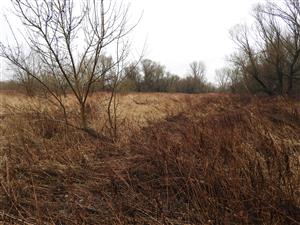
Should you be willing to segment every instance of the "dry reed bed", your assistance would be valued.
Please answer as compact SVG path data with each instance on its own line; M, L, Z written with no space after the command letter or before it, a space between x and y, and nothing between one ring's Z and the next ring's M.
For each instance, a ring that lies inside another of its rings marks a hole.
M128 183L132 184L121 198L131 195L140 196L128 204L139 218L150 224L157 224L161 223L170 224L299 224L300 220L300 169L299 165L300 141L300 122L297 110L288 103L279 100L255 102L243 107L236 107L237 100L232 104L225 99L209 99L212 105L216 103L221 105L206 116L196 113L168 118L166 122L157 124L144 129L139 139L133 139L130 148L137 157L130 169ZM193 113L208 110L205 102L201 102L198 106L193 108ZM149 214L160 222L149 221ZM224 107L228 109L224 113Z
M1 179L0 194L0 218L8 224L243 224L300 224L300 217L300 165L300 126L299 107L295 103L280 99L266 99L262 100L226 96L158 95L143 94L140 98L136 94L120 97L120 105L128 99L137 98L131 105L147 107L150 112L155 108L160 112L156 119L147 117L147 124L133 130L134 122L122 123L123 138L119 142L112 144L93 139L74 129L66 130L62 124L54 122L61 115L54 110L49 110L42 113L28 113L27 109L22 113L12 114L3 120L0 132L3 137L0 153L0 175ZM94 97L93 107L98 102Z

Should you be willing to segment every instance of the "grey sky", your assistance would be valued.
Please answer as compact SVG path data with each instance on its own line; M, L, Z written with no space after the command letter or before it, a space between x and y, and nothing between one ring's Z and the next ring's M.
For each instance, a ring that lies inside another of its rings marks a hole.
M160 62L165 65L171 72L184 76L187 72L189 63L195 60L203 60L207 66L209 80L213 81L215 69L222 67L225 63L225 56L230 54L234 50L234 46L230 38L229 29L239 23L251 22L251 9L254 4L262 1L256 0L162 0L131 0L132 7L132 11L137 12L144 10L143 18L139 26L135 31L135 43L142 45L143 41L147 38L147 46L146 57Z
M251 20L251 11L253 4L262 0L163 0L126 0L131 3L130 12L132 22L135 20L143 13L143 17L138 27L134 30L132 44L133 49L138 51L141 50L146 40L146 46L145 57L157 61L166 66L168 71L180 75L186 75L189 63L195 60L202 60L207 66L209 80L213 82L214 70L225 65L225 56L230 54L235 49L229 35L229 29L238 23L245 23ZM0 22L1 31L0 36L2 42L5 35L9 31L2 16ZM10 4L10 0L0 0L0 8L2 13L6 11L6 7Z

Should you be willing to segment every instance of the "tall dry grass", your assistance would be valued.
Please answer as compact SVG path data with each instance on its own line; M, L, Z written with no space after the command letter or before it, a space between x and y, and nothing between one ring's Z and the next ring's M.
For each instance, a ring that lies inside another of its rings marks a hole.
M53 109L45 109L41 112L38 107L21 108L6 105L6 116L1 119L0 180L0 219L7 224L243 224L300 224L300 125L299 106L295 102L283 99L257 99L250 97L237 97L217 95L158 95L144 94L140 96L133 94L120 96L120 113L120 140L115 143L108 143L98 139L94 139L76 129L68 128L59 123L60 113ZM93 117L93 124L100 120L96 112ZM92 107L97 108L97 97L93 98Z
M208 99L209 102L202 102L191 109L192 113L183 113L174 117L168 118L162 123L155 123L151 126L144 129L139 137L133 139L129 148L136 157L123 180L127 180L124 185L120 179L120 186L128 186L119 198L132 200L123 204L133 211L134 215L147 224L299 224L300 220L300 176L299 157L300 145L299 130L300 120L297 109L291 105L280 100L260 101L245 105L238 100L230 99ZM217 105L212 110L210 104ZM201 115L201 111L205 112L206 116ZM135 196L133 200L127 196Z

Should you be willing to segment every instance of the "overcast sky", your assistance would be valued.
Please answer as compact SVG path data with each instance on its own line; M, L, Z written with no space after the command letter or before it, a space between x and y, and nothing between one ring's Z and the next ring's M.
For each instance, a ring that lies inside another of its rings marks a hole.
M146 57L166 65L167 69L172 72L184 76L187 72L189 63L195 60L203 60L207 66L209 80L213 81L215 69L219 68L225 65L225 56L234 51L234 46L230 38L229 31L234 25L251 21L251 10L253 5L262 1L256 0L162 0L131 0L131 11L138 12L144 11L142 20L135 32L135 42L141 44L146 39L147 46Z
M225 65L225 56L234 51L234 46L229 35L229 29L239 23L243 23L251 21L251 10L253 5L262 0L164 0L126 0L131 2L130 13L133 21L143 13L142 19L138 26L134 31L134 37L132 43L132 47L137 51L141 50L146 41L146 46L145 57L157 61L166 66L167 70L178 75L186 75L189 63L196 60L201 60L207 65L207 75L209 80L213 81L215 70ZM1 17L0 25L1 29L0 35L1 41L8 30L4 28L5 20ZM11 0L0 0L0 6L2 13L6 11L5 9Z

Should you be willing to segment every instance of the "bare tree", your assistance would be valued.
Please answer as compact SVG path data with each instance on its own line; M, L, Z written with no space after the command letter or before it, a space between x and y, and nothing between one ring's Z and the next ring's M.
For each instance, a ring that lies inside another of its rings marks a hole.
M258 8L258 13L269 16L271 18L279 20L284 26L285 30L285 34L281 36L281 41L285 51L286 51L286 58L285 56L287 71L285 75L288 79L287 95L291 93L295 82L300 80L300 67L299 63L300 59L300 0L281 0L276 2L268 0L265 6Z
M195 61L191 63L190 63L189 67L190 67L189 75L199 80L204 83L205 82L205 78L206 68L204 63L200 61Z
M1 44L1 55L6 58L9 62L23 71L35 79L43 86L62 109L64 112L66 123L68 114L61 98L48 83L41 79L41 75L51 76L55 80L60 81L58 84L64 83L75 96L80 110L80 128L84 130L90 130L89 126L86 109L88 98L94 83L102 79L110 71L120 66L128 55L128 43L124 38L135 26L127 27L128 8L121 3L111 0L105 5L103 0L98 1L94 0L87 0L82 2L71 0L12 0L16 16L19 18L24 26L23 38L25 42L21 42L16 38L17 34L13 33L15 38L16 46ZM26 61L26 55L31 54L34 52L42 63L40 69L33 71L31 66ZM109 66L103 66L102 62L103 56L108 51L116 53ZM23 46L27 46L30 52L26 54L26 50Z
M284 79L285 59L287 56L283 44L284 40L284 36L283 31L280 26L280 22L275 17L270 14L267 14L263 12L264 7L267 11L272 11L272 8L263 6L264 5L258 5L254 11L255 13L256 25L257 23L256 30L261 40L259 43L261 44L260 49L261 52L260 57L261 62L264 66L263 73L270 73L275 75L277 77L268 76L273 80L278 81L273 83L272 91L278 93L282 95L284 92Z
M215 79L218 85L219 90L223 92L228 90L230 85L230 81L231 77L230 76L231 70L228 68L224 67L224 68L219 69L215 71Z
M245 26L238 26L231 34L239 49L240 54L237 54L232 58L236 65L242 70L245 77L251 77L262 89L262 90L270 95L278 94L282 95L287 94L291 94L295 85L300 79L300 28L299 24L300 13L299 0L289 0L271 1L267 0L265 4L259 4L254 10L255 25L250 32L250 28Z
M136 63L130 63L124 70L124 79L122 82L122 90L129 91L134 91L139 92L141 91L142 77L141 77L139 65Z
M36 91L35 79L29 74L25 71L13 65L10 68L13 74L13 78L19 83L17 84L24 88L25 92L28 96L33 97L36 93L37 89ZM27 59L27 63L32 66L30 67L34 70L38 64L35 59L31 54Z
M259 57L257 48L251 45L250 40L250 36L248 28L244 25L237 25L232 31L231 29L231 34L232 38L235 42L239 48L241 54L236 54L232 56L232 62L243 71L244 76L248 76L249 75L260 85L264 92L265 92L270 95L274 95L272 91L266 83L264 79L264 77L260 69L259 64Z
M141 70L144 77L143 84L143 91L153 91L157 92L162 91L163 88L162 81L164 77L165 73L165 67L159 63L153 61L148 59L144 59L141 63Z
M204 63L200 61L195 61L189 64L188 78L187 76L186 79L187 83L191 83L188 85L190 90L188 92L194 93L205 92L206 92L206 79L205 74L206 72L206 68Z

